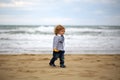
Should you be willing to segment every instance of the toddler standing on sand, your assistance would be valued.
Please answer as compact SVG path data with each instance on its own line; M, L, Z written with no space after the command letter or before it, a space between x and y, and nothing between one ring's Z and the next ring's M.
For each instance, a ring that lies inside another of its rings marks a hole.
M61 25L57 25L55 28L54 32L55 34L53 41L53 56L51 60L50 61L49 65L53 67L56 67L55 62L59 57L60 60L60 66L61 68L65 68L66 66L64 64L64 52L65 54L64 45L64 38L65 28Z

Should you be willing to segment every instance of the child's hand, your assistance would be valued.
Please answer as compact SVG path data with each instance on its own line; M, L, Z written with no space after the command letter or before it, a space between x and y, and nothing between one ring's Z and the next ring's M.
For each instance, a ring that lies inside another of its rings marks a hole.
M55 48L56 49L52 49L54 50L52 51L59 52L59 50Z

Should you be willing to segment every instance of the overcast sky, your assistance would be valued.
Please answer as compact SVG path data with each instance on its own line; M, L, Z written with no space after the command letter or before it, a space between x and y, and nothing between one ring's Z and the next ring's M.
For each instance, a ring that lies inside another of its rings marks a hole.
M50 25L50 24L54 25L58 24L69 25L120 25L120 0L0 0L0 24L25 24L32 25L30 24L37 25Z

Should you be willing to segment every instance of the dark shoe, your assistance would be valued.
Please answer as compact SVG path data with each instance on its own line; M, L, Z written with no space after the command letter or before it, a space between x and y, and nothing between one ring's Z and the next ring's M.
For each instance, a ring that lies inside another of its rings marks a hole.
M60 65L61 68L66 68L66 66L64 65Z
M50 66L52 67L56 67L56 65L54 64L49 63Z

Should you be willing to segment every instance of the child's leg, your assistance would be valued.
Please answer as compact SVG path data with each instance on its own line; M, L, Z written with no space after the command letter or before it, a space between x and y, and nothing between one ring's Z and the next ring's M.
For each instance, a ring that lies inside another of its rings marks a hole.
M57 59L58 57L59 59L59 52L53 52L53 56L52 59L51 59L49 64L54 64L54 63Z
M63 66L64 64L64 55L65 51L60 51L60 57L59 55L60 61L60 66Z

